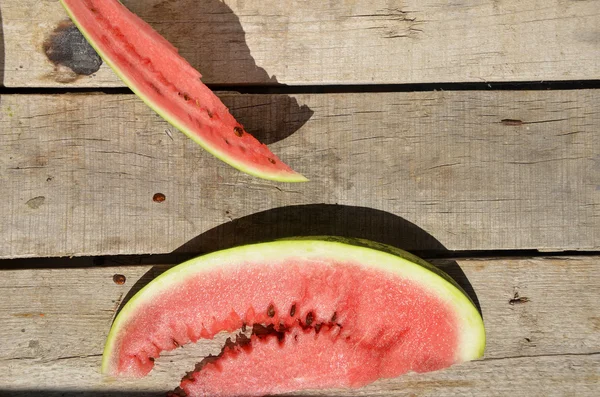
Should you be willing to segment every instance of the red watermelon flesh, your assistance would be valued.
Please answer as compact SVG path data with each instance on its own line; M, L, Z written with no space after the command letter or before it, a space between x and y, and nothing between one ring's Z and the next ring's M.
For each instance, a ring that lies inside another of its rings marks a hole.
M182 58L171 44L141 19L131 12L117 0L60 0L70 17L97 52L125 83L148 105L166 120L218 158L244 172L262 178L288 182L300 182L308 180L293 170L250 134L238 123L218 97L201 81L201 74Z
M409 371L423 372L440 369L482 356L485 339L481 317L469 299L453 284L406 253L405 258L368 248L330 241L307 240L303 241L284 241L241 247L204 256L173 268L140 291L123 309L112 326L103 359L103 372L115 376L142 376L150 372L159 353L202 338L210 338L222 331L233 332L245 326L256 331L250 338L242 337L239 344L229 343L219 357L206 360L182 380L181 389L189 396L206 396L263 395L311 388L360 387L380 378L395 377Z

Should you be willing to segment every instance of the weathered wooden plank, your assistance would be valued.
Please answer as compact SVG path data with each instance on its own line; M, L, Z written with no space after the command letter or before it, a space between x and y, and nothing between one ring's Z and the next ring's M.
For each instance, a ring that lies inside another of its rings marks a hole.
M309 390L285 395L303 397L315 396L328 397L380 396L384 397L413 396L433 397L438 396L494 396L503 397L509 395L518 397L537 396L562 397L567 396L596 397L598 393L598 384L600 377L600 354L578 356L566 355L500 359L465 363L440 372L424 374L409 374L396 379L379 381L359 390ZM33 367L31 362L11 364L13 379L26 375L34 378L20 386L0 386L0 394L15 397L163 397L178 384L182 375L191 368L193 363L181 369L180 374L172 377L156 370L142 382L121 382L112 384L102 383L97 376L99 357L83 357L49 362ZM175 361L180 357L170 356ZM38 371L43 371L43 376L39 375ZM31 368L37 369L32 373Z
M552 0L542 2L517 0L452 2L429 0L363 0L328 2L313 0L299 2L291 0L203 0L129 0L124 2L131 10L137 13L177 46L185 57L204 74L206 82L231 84L248 83L321 84L459 82L597 79L600 75L599 2L595 0L580 1ZM67 17L57 1L4 0L0 6L4 26L6 59L4 83L8 86L118 86L122 84L106 66L91 77L78 77L62 70L57 70L44 54L43 45L51 33Z
M410 375L393 380L383 381L358 392L301 393L303 395L405 395L412 393L419 395L595 395L600 374L600 318L597 313L597 302L600 295L600 279L596 278L600 257L573 257L545 259L484 259L435 262L463 285L471 285L481 306L488 339L484 360L458 366L432 374ZM67 269L4 270L0 281L0 390L55 390L79 392L95 390L94 396L111 394L108 390L131 391L142 390L165 391L177 384L180 377L205 355L219 352L224 337L194 346L185 346L158 359L156 368L150 376L139 381L113 383L103 380L98 372L102 350L115 310L126 294L141 287L157 274L164 270L164 266L122 266ZM124 285L114 284L113 274L123 274L128 279ZM519 304L510 304L516 292L529 301Z
M600 90L538 92L451 92L277 96L224 95L223 99L248 129L264 139L282 159L312 180L304 184L278 184L247 176L216 160L183 135L173 130L135 97L124 95L7 95L0 97L0 184L3 188L4 205L0 207L0 258L20 257L199 252L230 244L292 235L337 234L369 237L414 250L471 250L504 249L590 250L600 249L600 105ZM163 203L152 202L157 191L167 196Z

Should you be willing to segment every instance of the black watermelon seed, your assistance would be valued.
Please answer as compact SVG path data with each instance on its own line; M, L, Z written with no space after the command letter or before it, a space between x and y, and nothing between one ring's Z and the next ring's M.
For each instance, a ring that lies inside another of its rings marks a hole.
M311 326L314 320L314 314L311 312L309 312L306 317L306 321L305 322L307 326Z

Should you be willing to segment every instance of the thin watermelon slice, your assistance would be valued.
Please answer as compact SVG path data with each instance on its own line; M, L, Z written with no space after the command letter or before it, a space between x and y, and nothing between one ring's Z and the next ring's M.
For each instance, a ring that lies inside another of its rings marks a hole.
M306 178L294 171L251 135L238 123L218 97L201 81L201 74L179 55L175 47L117 0L60 0L71 19L102 58L129 87L150 107L171 124L218 158L243 172L262 178L285 182L304 182Z
M254 330L251 335L240 334L235 342L229 341L219 356L205 359L181 381L179 393L191 396L225 396L274 394L310 388L359 387L381 378L395 377L410 371L421 372L437 370L483 356L485 335L482 318L471 300L449 277L431 265L403 251L369 242L324 238L311 238L279 241L243 246L213 253L189 261L167 271L138 292L123 308L113 323L103 355L102 372L114 376L140 377L149 373L161 352L204 338L211 338L221 331L234 332L243 327Z

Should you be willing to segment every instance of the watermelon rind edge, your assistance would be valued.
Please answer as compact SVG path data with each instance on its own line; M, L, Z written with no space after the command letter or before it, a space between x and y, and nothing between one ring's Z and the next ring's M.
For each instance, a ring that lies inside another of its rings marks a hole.
M103 60L124 83L131 89L133 93L162 118L178 130L182 132L189 138L199 145L205 150L220 160L240 171L249 175L268 180L291 183L306 182L310 180L296 171L287 174L265 172L255 168L250 167L238 161L234 158L208 145L194 134L190 132L176 121L168 116L155 104L143 95L137 90L135 85L120 72L118 67L112 63L107 55L102 51L98 47L93 40L91 40L87 32L72 13L67 4L62 0L60 1L71 20L92 47Z
M423 260L405 251L396 248L362 239L349 239L330 236L316 238L285 239L262 243L245 245L214 252L191 259L164 272L135 294L123 307L115 319L108 335L103 355L101 373L108 375L116 375L112 369L114 342L121 328L139 304L152 299L154 295L170 287L187 276L209 270L215 266L239 265L243 263L264 263L267 258L276 259L295 257L333 258L342 261L350 261L359 265L391 272L413 280L426 287L437 296L448 300L461 320L460 324L465 326L466 331L459 333L461 338L455 359L456 363L474 360L483 357L486 343L485 329L481 315L467 294L444 272Z

